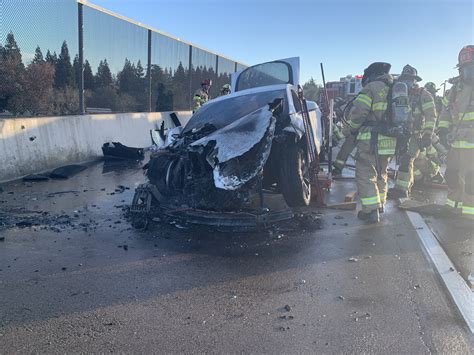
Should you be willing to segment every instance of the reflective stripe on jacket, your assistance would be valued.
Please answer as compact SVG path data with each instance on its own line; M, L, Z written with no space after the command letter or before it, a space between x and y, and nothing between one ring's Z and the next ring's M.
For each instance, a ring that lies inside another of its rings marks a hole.
M415 124L415 129L421 129L424 131L431 132L434 130L436 122L436 115L437 117L435 102L432 95L428 91L423 88L419 88L421 89L416 90L414 94L410 95L410 101L412 109L412 112Z
M438 128L445 128L452 129L454 133L454 141L451 148L462 149L474 149L474 107L473 86L468 85L459 80L451 89L449 97L446 100L446 104L443 108L438 126Z
M193 100L193 111L195 111L198 109L207 102L209 101L209 97L208 93L207 93L201 89L199 89L194 93Z

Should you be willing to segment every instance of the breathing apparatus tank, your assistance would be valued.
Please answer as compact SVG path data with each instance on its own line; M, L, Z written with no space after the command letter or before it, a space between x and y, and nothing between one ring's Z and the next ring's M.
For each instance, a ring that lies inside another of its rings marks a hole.
M437 135L433 135L432 140L432 144L436 151L437 151L438 155L442 161L445 161L446 158L448 153L448 149L443 145L442 145L438 136Z
M387 130L387 135L397 137L405 136L410 131L413 119L409 102L408 87L406 83L398 81L393 84L391 91L391 96L389 102L390 107L388 108L389 120Z
M392 106L392 125L396 127L408 127L411 122L411 112L409 103L408 90L407 85L403 82L394 82L392 90L392 98L391 102Z

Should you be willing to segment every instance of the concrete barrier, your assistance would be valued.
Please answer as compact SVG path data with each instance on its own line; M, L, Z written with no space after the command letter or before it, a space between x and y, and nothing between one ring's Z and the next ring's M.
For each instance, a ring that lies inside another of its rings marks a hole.
M94 160L102 156L101 148L104 142L117 141L128 146L139 147L149 147L152 143L149 131L160 126L163 120L166 127L174 127L168 112L155 113L138 113L104 114L53 117L23 118L0 119L0 182L15 179L33 173L44 171L64 165ZM191 111L176 112L181 122L185 124L191 116Z

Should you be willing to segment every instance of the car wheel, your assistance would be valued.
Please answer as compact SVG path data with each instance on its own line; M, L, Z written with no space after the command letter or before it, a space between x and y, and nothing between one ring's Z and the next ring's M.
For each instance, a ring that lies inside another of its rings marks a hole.
M292 207L303 206L309 205L311 198L311 192L310 169L306 152L296 144L293 143L288 145L286 150L283 153L280 168L280 188L287 204Z

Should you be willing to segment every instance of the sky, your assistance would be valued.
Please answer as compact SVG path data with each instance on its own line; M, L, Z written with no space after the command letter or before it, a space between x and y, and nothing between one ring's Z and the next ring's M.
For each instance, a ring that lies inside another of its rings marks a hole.
M327 81L336 80L348 74L361 74L364 68L374 61L384 61L392 64L392 73L399 73L406 63L415 67L424 81L432 81L439 85L446 79L457 75L455 67L459 50L465 45L474 43L474 9L472 0L311 0L117 0L92 0L90 2L213 51L249 65L277 59L299 56L301 60L301 78L303 82L313 77L318 83L322 82L319 63L323 61Z

